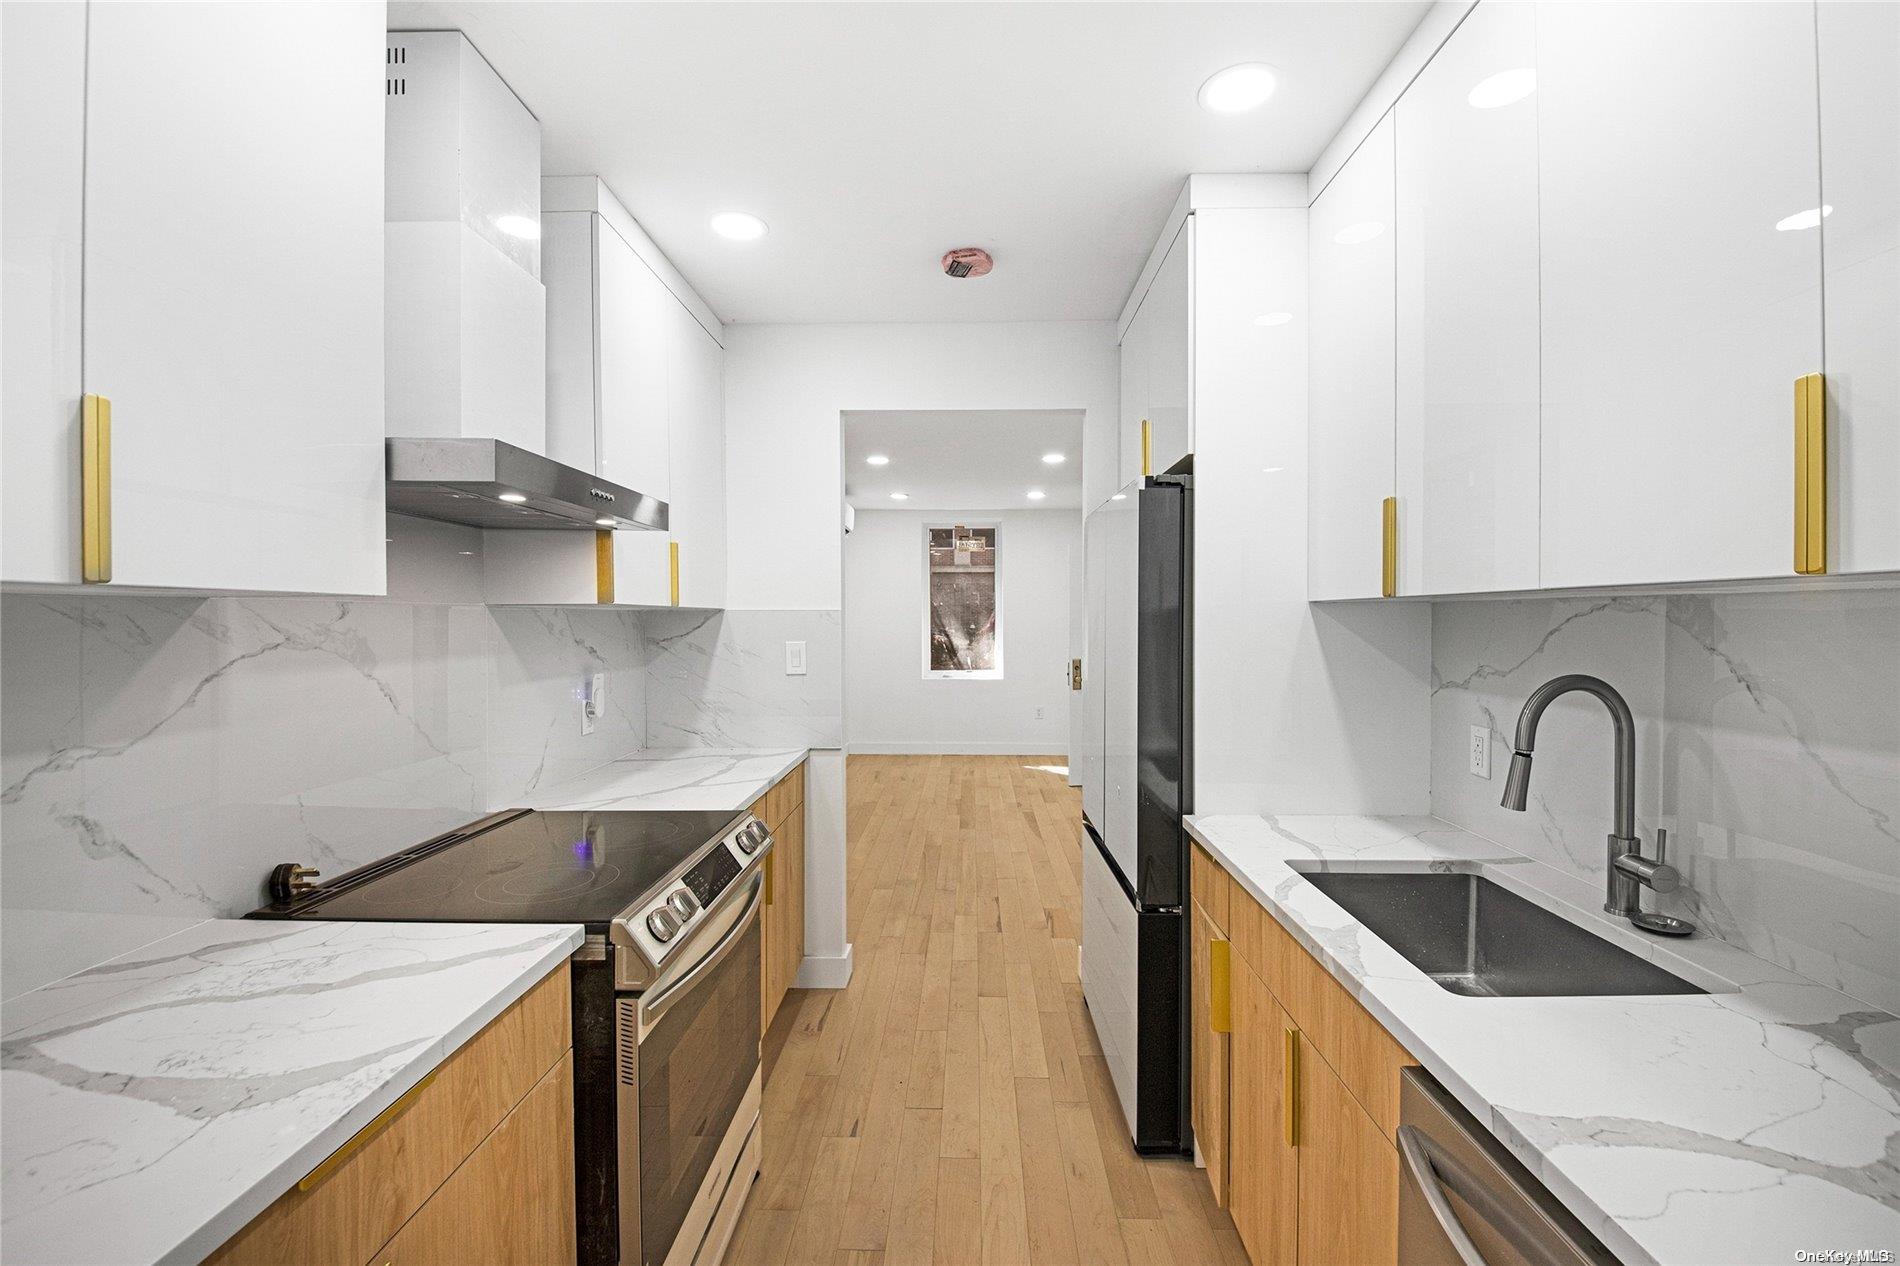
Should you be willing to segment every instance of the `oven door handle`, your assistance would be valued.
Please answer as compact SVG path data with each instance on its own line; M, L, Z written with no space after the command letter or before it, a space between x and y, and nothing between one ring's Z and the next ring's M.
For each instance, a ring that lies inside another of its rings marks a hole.
M657 1021L677 998L720 963L731 951L755 919L763 898L764 876L762 871L755 871L751 881L751 891L744 911L706 955L683 975L643 997L641 1004L641 1024L643 1029Z

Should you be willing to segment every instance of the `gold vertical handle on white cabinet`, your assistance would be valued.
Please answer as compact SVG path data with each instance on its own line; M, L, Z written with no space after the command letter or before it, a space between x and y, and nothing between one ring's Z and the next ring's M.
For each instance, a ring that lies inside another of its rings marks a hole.
M1386 497L1382 503L1382 558L1381 597L1392 597L1396 595L1398 562L1398 506L1396 497Z
M1231 999L1231 943L1223 938L1209 941L1209 1028L1212 1033L1227 1034L1232 1032Z
M596 576L597 604L612 604L615 600L615 562L613 532L609 530L597 530L595 534L596 554Z
M1812 373L1795 380L1794 495L1794 569L1797 574L1816 575L1827 572L1827 440L1825 379L1821 373Z
M87 393L82 399L81 458L81 516L82 583L108 583L113 578L111 437L112 409L110 398Z
M670 604L676 607L680 605L680 549L678 541L669 541Z
M1299 1030L1288 1026L1284 1031L1283 1088L1283 1111L1286 1145L1291 1148L1299 1146L1298 1100L1300 1048Z
M1142 473L1144 478L1152 475L1152 422L1144 417L1141 421Z

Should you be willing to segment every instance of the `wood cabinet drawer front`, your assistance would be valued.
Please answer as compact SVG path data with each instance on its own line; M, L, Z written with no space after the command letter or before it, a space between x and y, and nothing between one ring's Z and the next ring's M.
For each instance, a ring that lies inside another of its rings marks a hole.
M1196 843L1191 849L1191 892L1194 900L1199 903L1215 927L1225 932L1230 929L1231 921L1232 893L1235 886L1227 871Z
M377 1133L363 1141L331 1173L305 1191L293 1188L207 1259L218 1266L364 1263L396 1233L560 1059L571 1044L569 974L565 963L439 1066L435 1079Z
M1299 1263L1350 1263L1356 1266L1394 1266L1397 1260L1397 1223L1399 1160L1395 1146L1325 1062L1304 1058L1298 1071L1300 1129L1297 1229Z
M752 811L776 833L793 812L803 806L805 795L805 765L802 763L782 778L752 806Z
M479 1262L536 1264L572 1263L575 1257L572 1054L569 1050L372 1260L407 1266L459 1266Z

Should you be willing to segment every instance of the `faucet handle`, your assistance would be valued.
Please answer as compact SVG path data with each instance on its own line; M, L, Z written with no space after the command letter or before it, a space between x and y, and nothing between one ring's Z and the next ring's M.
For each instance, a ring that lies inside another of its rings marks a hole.
M1658 827L1656 831L1656 855L1655 860L1658 866L1667 865L1667 828Z

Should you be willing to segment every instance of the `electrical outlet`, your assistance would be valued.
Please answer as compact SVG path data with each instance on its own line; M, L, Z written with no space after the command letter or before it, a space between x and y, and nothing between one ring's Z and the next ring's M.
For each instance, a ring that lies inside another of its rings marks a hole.
M597 720L604 715L606 704L606 676L604 672L593 672L583 677L581 692L581 735L592 735Z
M1490 730L1488 726L1475 725L1470 727L1469 742L1469 772L1474 776L1488 780L1490 776Z
M785 645L785 675L807 675L806 643L802 641L787 641Z
M1039 721L1043 720L1045 711L1044 707L1037 707L1035 710L1035 719Z

